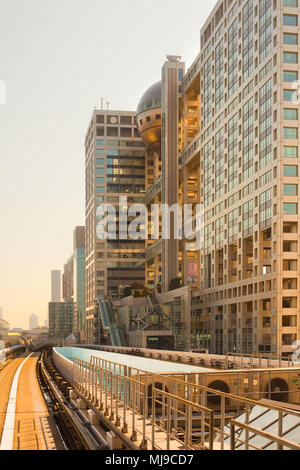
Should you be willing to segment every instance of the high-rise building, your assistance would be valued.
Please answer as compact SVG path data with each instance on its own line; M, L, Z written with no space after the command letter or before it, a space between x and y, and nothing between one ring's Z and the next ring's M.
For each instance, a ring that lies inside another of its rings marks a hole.
M59 270L54 270L52 271L51 272L51 298L52 302L61 302L61 271Z
M299 194L298 141L299 9L298 0L219 0L201 30L201 51L188 71L184 76L184 66L177 57L170 57L163 68L161 101L159 105L159 85L152 87L142 99L138 109L138 119L141 136L145 140L147 157L146 202L149 207L153 202L191 204L196 225L196 205L201 204L203 211L203 246L188 240L163 240L147 243L146 256L146 277L148 286L157 292L161 308L172 316L184 313L175 336L175 348L206 349L215 353L276 353L286 357L294 352L294 342L300 339L299 308ZM162 111L161 145L159 139L159 112ZM180 338L180 330L188 332Z
M64 270L62 278L63 295L63 299L65 302L69 302L73 301L73 256L71 256L68 260L66 264L64 266Z
M36 328L38 328L39 324L39 319L37 315L33 314L32 314L29 319L29 329L32 330Z
M179 178L179 163L178 158L180 137L179 114L180 97L182 96L182 86L185 69L185 64L181 62L181 56L168 56L162 70L162 81L155 84L144 94L139 103L137 111L138 126L140 134L146 145L146 188L145 201L151 214L152 204L161 204L170 207L178 203L179 190L178 186ZM170 238L160 236L159 240L153 241L149 236L146 252L146 276L148 287L158 292L162 290L165 292L169 290L170 284L178 275L179 264L178 254L179 244L174 235L174 214L170 213ZM162 213L159 220L162 221Z
M145 282L154 294L155 305L145 302L147 313L158 312L168 318L169 337L173 336L175 349L206 349L213 353L276 353L285 357L293 353L295 342L300 340L299 304L300 300L299 279L300 252L299 247L299 129L299 9L298 0L218 0L201 31L200 51L187 73L180 57L169 55L162 69L162 80L151 87L142 98L137 109L138 132L135 128L135 114L95 110L86 139L86 307L89 342L100 341L100 324L95 299L106 294L117 296L119 287L143 279L138 271L136 258L140 256L139 267L143 265L143 245L129 240L99 240L96 235L97 219L97 206L105 202L118 203L118 195L128 194L130 202L145 202L151 214L153 204L190 206L192 210L192 226L202 233L202 241L186 236L176 241L174 226L176 215L171 213L171 235L164 240L160 213L160 240L148 239L145 245ZM131 312L136 308L136 318L140 319L142 306L129 301ZM199 227L198 204L202 209ZM140 147L142 138L146 149Z
M86 321L87 339L89 343L99 343L101 333L101 325L96 299L109 295L111 299L117 298L122 287L131 286L136 283L144 287L145 273L144 265L145 249L145 240L129 240L127 235L125 241L118 235L128 229L119 220L119 196L128 196L127 206L144 201L145 187L145 164L144 145L139 136L136 123L136 114L132 112L94 110L88 130L85 143L86 153L86 245L85 249L86 277L85 281L86 309ZM103 217L97 215L97 208L105 203L112 204L116 209L117 227L117 238L108 240L100 239L97 235L97 226L101 221Z
M183 203L193 198L204 206L204 248L196 253L183 250L183 283L188 284L191 272L198 273L198 281L191 285L191 348L205 348L216 353L276 353L286 357L294 351L293 345L300 337L299 308L299 231L298 104L297 94L299 70L299 12L297 0L250 0L239 2L221 0L217 2L201 31L201 52L184 80L184 93L188 93L189 83L198 79L200 100L200 131L180 154Z
M74 302L49 302L49 336L56 339L60 340L64 340L71 334L73 329L74 307Z
M81 332L85 331L85 226L81 226L74 229L73 240L73 262L74 270L73 274L74 284L74 319L73 330L76 331Z

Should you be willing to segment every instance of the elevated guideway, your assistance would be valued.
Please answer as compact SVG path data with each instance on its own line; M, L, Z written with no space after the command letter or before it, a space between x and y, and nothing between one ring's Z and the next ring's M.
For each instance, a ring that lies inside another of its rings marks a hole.
M300 413L295 403L299 403L299 393L296 380L300 373L300 369L220 371L205 370L198 367L118 354L84 350L77 348L56 348L52 351L54 363L61 375L69 382L68 399L72 406L80 411L95 429L108 429L105 438L108 446L113 450L122 448L156 450L235 450L239 448L263 450L269 448L300 450L299 438L292 430L300 427ZM274 379L280 375L291 378L289 392L278 393L277 384L274 393L272 386ZM262 420L268 416L266 424L270 424L267 430L260 427L260 421L256 420L257 410ZM224 392L220 386L221 378L228 382L228 390ZM283 399L280 403L270 399L266 401L266 396ZM276 421L275 429L271 423Z

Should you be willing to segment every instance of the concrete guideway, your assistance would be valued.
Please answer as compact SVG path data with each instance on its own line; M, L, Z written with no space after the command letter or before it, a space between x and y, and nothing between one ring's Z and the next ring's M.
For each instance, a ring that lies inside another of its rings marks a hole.
M32 353L24 359L16 359L9 365L10 369L4 377L2 372L0 376L0 389L6 389L6 412L2 411L5 406L3 401L1 411L5 416L1 438L0 450L57 450L64 449L63 445L53 419L49 414L42 395L36 375L36 368L39 358L39 354Z

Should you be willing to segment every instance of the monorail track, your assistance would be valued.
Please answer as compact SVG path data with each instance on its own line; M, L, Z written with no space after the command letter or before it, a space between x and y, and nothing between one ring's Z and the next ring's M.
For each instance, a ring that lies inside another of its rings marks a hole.
M50 412L54 418L67 450L102 450L107 449L105 442L101 442L90 432L89 425L85 423L80 415L71 405L68 401L68 394L71 389L66 381L60 375L53 365L47 354L43 353L37 366L37 375L46 404Z

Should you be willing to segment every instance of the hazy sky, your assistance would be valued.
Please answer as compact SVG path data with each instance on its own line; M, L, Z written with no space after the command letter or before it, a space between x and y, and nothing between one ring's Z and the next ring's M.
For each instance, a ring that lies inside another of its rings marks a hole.
M126 0L0 0L0 79L6 83L7 99L6 105L0 105L0 212L1 220L0 243L0 304L4 309L4 318L14 327L28 328L29 317L33 312L40 317L40 324L44 323L50 298L50 269L60 269L72 252L72 233L75 226L84 224L84 138L94 106L100 108L100 99L109 97L112 109L135 110L139 99L149 86L160 79L162 65L167 54L181 55L189 68L200 49L200 29L214 5L215 0Z

